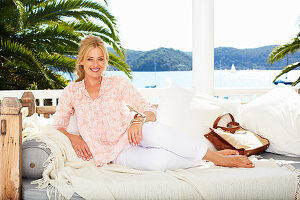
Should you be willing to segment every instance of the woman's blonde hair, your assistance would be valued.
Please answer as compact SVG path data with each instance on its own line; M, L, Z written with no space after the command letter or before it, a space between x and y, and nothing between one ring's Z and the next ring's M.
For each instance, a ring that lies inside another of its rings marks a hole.
M78 76L78 79L74 81L77 82L78 82L84 79L85 75L84 69L83 65L79 64L81 63L83 59L85 59L89 51L94 48L99 47L102 51L104 55L105 65L105 71L108 64L109 58L108 52L106 48L102 39L96 36L88 36L80 42L78 54L78 58L77 58L75 70Z

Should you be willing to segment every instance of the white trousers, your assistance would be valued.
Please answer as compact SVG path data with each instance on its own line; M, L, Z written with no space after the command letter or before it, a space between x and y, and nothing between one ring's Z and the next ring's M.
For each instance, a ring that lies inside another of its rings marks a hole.
M186 168L201 165L203 158L207 151L207 147L205 143L197 141L190 137L166 125L162 124L158 122L148 122L143 125L142 134L143 138L139 146L131 146L128 144L119 155L114 162L114 163L142 170L147 170L164 171L168 169L173 169Z

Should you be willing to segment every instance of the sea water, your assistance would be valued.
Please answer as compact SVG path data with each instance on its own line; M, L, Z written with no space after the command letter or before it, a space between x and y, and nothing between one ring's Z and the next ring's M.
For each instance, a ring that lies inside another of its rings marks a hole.
M214 88L224 88L257 87L273 87L274 85L272 81L280 72L280 70L238 70L234 71L228 70L214 70ZM164 72L132 72L133 79L132 80L132 84L137 88L144 88L148 86L156 86L156 88L162 88L166 86L170 80L174 83L182 87L192 87L193 83L193 76L192 71L166 71ZM300 70L294 70L285 75L280 78L283 79L287 76L289 81L295 81L300 75ZM110 76L113 75L119 75L128 78L124 72L118 71L106 71L105 74ZM69 74L64 73L63 76L69 80L71 79Z

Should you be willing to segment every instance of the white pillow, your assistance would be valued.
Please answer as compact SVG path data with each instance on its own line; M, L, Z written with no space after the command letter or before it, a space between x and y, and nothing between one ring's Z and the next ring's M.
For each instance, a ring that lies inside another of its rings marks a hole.
M37 126L36 122L37 124L38 122L39 126L44 126L51 125L53 120L53 118L46 118L38 116L37 112L32 115L33 116L27 117L22 121L22 127L29 127L33 128L37 127ZM68 127L66 129L67 132L76 135L80 135L78 129L75 114L74 114L72 115L71 115Z
M270 147L266 150L269 152L281 154L289 156L300 156L300 95L296 93L293 89L288 86L277 86L266 94L255 99L248 104L244 105L239 115L239 121L244 127L257 133L270 140Z
M235 116L238 112L240 107L240 103L223 99L219 99L204 93L198 94L196 95L193 89L182 88L173 84L168 88L166 88L164 93L160 97L157 119L160 122L170 126L198 140L206 143L211 150L216 150L212 144L203 136L210 131L209 128L212 127L214 122L218 116L225 112L230 112Z

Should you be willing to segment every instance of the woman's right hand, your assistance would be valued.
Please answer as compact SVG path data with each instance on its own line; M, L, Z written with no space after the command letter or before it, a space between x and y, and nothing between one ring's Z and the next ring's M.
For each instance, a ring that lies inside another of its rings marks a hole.
M84 160L88 160L88 161L93 158L93 157L88 146L81 136L75 135L73 135L68 138L70 139L73 149L74 147L75 152L79 158L82 158Z

